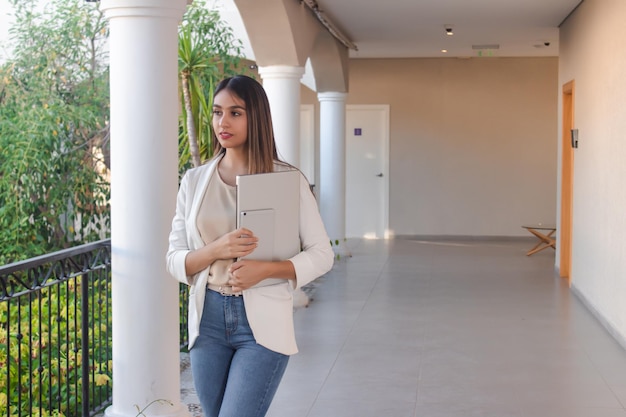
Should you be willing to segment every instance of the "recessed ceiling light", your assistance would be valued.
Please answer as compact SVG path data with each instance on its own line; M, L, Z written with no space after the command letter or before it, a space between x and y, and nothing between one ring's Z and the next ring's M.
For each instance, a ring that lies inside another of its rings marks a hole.
M449 51L446 49L442 49L441 51L442 53L446 53Z
M453 30L453 29L452 25L444 25L445 31L446 31L446 35L450 36L454 35Z

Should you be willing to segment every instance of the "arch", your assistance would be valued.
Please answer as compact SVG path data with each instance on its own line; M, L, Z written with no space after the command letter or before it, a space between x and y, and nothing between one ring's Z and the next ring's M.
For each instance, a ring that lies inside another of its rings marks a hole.
M261 67L266 66L283 65L304 67L318 34L322 29L321 25L304 4L291 0L234 0L238 9L245 27L253 49L257 65Z
M335 39L327 30L322 30L318 35L313 46L310 58L310 61L315 81L315 88L318 93L325 92L337 92L348 93L348 88L349 70L348 63L349 57L348 52L348 48Z

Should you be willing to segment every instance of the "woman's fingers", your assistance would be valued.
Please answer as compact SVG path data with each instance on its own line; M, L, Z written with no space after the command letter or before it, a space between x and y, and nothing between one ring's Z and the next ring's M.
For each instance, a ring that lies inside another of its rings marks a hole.
M238 257L244 256L249 254L254 251L258 244L258 237L254 236L253 232L245 228L241 228L234 232L236 232L235 244L236 246L235 250L239 253Z
M254 251L258 245L258 239L251 230L245 228L241 228L224 235L214 243L218 249L218 259L226 259L239 258L248 255Z
M257 245L256 243L250 243L239 247L237 251L238 255L235 257L242 257L248 255L254 251L256 249Z
M258 239L251 230L244 228L240 228L231 233L232 237L237 244L243 244L243 245L255 243L259 240Z

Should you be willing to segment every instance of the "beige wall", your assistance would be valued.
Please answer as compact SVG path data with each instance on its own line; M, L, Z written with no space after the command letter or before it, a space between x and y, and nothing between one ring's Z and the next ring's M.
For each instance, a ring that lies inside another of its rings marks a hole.
M556 206L557 114L557 80L558 60L554 58L474 58L470 59L354 59L350 61L350 89L347 104L390 104L390 181L389 226L395 235L510 236L529 236L520 226L525 223L554 223ZM302 101L315 104L316 96L303 90Z
M571 280L573 289L581 296L622 343L626 345L626 202L626 115L624 109L626 98L626 26L623 21L626 14L626 0L586 0L561 27L559 86L571 80L575 80L575 127L579 129L579 148L574 151L574 173Z

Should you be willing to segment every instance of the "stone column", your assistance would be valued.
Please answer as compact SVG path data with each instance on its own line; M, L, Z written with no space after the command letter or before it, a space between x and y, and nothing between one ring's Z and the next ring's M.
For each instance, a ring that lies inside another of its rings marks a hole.
M113 364L113 404L104 412L107 417L135 417L146 406L145 414L152 416L189 416L180 399L179 330L178 284L165 270L165 256L177 192L178 137L177 28L186 7L187 0L102 0L100 6L110 22L110 64L111 184Z
M282 159L296 167L300 167L300 81L304 72L304 67L275 65L277 66L259 67L259 73L263 81L263 85L268 97L270 104L276 143L279 155Z
M328 233L332 241L339 240L341 245L333 247L342 255L348 254L344 242L345 233L346 165L346 151L345 132L346 118L345 105L347 94L339 92L323 92L318 94L318 99L320 103L320 182L319 197L320 211Z

